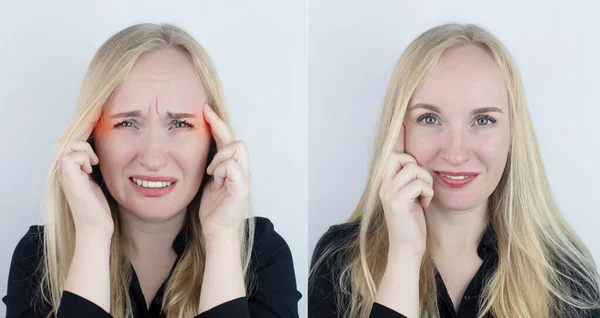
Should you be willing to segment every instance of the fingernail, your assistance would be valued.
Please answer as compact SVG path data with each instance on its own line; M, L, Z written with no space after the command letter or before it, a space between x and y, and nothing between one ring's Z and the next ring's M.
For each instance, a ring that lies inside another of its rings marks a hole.
M212 108L209 104L205 104L206 109L211 112L214 112Z

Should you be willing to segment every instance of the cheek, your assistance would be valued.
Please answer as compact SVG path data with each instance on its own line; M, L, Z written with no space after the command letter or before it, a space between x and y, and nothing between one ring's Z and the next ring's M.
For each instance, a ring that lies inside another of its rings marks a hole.
M209 141L197 143L188 143L188 147L185 148L189 150L182 152L180 150L177 154L179 160L184 165L186 170L191 170L201 169L208 165L207 160L208 159L209 147L210 144Z
M429 162L434 159L438 152L442 143L442 139L439 134L434 134L430 131L414 129L407 128L405 139L405 152L413 156L421 167L426 167Z
M196 134L188 136L188 138L182 138L173 142L177 145L177 149L173 149L173 153L177 158L176 160L181 163L186 175L193 175L197 177L203 177L205 168L210 164L207 161L212 139L210 135L205 133L196 133Z
M99 166L100 166L106 181L112 179L112 175L119 173L135 156L136 150L132 147L125 147L122 145L132 145L134 144L125 139L114 135L106 134L96 138L96 153L100 162Z
M481 160L485 162L488 170L495 174L500 173L504 170L509 149L508 137L498 134L494 136L489 136L485 138L481 138L477 143L477 153Z

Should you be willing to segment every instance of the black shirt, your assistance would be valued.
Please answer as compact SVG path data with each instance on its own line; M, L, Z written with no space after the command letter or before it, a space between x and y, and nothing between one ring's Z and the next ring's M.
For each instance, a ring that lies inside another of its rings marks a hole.
M496 269L498 262L498 253L495 233L490 222L477 248L478 256L484 261L469 284L462 298L458 312L454 308L452 301L448 293L441 276L436 268L435 274L438 293L438 308L441 318L475 318L479 310L479 299L482 294L485 282ZM310 318L332 318L342 316L338 311L338 306L335 299L334 286L338 286L339 273L331 270L332 264L331 259L341 260L334 255L314 270L312 285L309 285L309 297L308 302ZM316 262L321 256L327 247L345 242L358 236L358 223L347 223L330 227L320 240L314 252L311 267L314 267ZM374 303L370 314L370 318L406 318L405 316L381 304ZM583 313L578 317L600 317L600 310ZM340 300L345 305L347 304L347 300ZM492 317L489 313L484 317Z
M301 296L297 290L291 252L283 238L275 231L272 223L267 218L255 217L256 226L251 264L251 269L254 273L252 290L247 297L243 297L226 302L200 314L195 318L234 317L298 317L297 303ZM7 307L7 318L26 317L45 317L50 311L50 306L46 303L40 308L33 306L32 301L39 289L40 279L40 271L36 270L43 259L43 226L31 226L14 251L9 274L7 295L2 299ZM109 318L111 315L94 303L69 291L63 291L57 317ZM129 290L135 317L166 317L160 308L167 279L159 289L148 309L137 277L132 267L132 282ZM172 246L178 256L169 276L170 277L185 250L186 244L182 230L177 236Z

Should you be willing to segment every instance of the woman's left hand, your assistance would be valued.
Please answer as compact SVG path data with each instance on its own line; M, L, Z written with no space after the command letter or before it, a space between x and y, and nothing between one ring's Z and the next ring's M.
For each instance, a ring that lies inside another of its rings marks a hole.
M249 193L250 183L248 152L244 141L234 140L233 135L226 123L219 117L209 105L205 103L203 114L206 121L209 125L217 147L217 152L205 171L212 176L211 180L206 184L202 194L199 211L204 237L207 242L218 241L225 239L239 239L245 217L245 210Z

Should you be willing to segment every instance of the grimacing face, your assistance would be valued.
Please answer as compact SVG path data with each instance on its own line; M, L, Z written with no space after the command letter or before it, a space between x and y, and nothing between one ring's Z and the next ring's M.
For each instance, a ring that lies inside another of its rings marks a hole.
M142 54L124 80L115 90L106 104L101 120L96 128L95 145L99 161L99 166L106 186L118 204L120 213L131 213L140 219L151 220L164 220L182 212L195 196L201 184L207 164L209 149L212 139L209 127L202 115L203 106L207 100L206 92L189 56L180 49L170 47ZM165 185L154 183L155 188L149 190L133 181L132 176L142 179L153 177L165 178L175 181L165 193L156 196L157 187ZM145 191L152 192L149 196Z
M507 90L502 76L497 66L487 51L479 46L472 45L463 47L447 49L442 55L433 71L427 76L413 94L404 119L405 133L405 152L415 157L419 165L427 170L434 178L434 195L432 206L449 211L464 211L485 203L498 184L505 168L509 151L510 139L510 126ZM478 173L470 183L460 188L451 187L443 181L439 172L471 172Z

